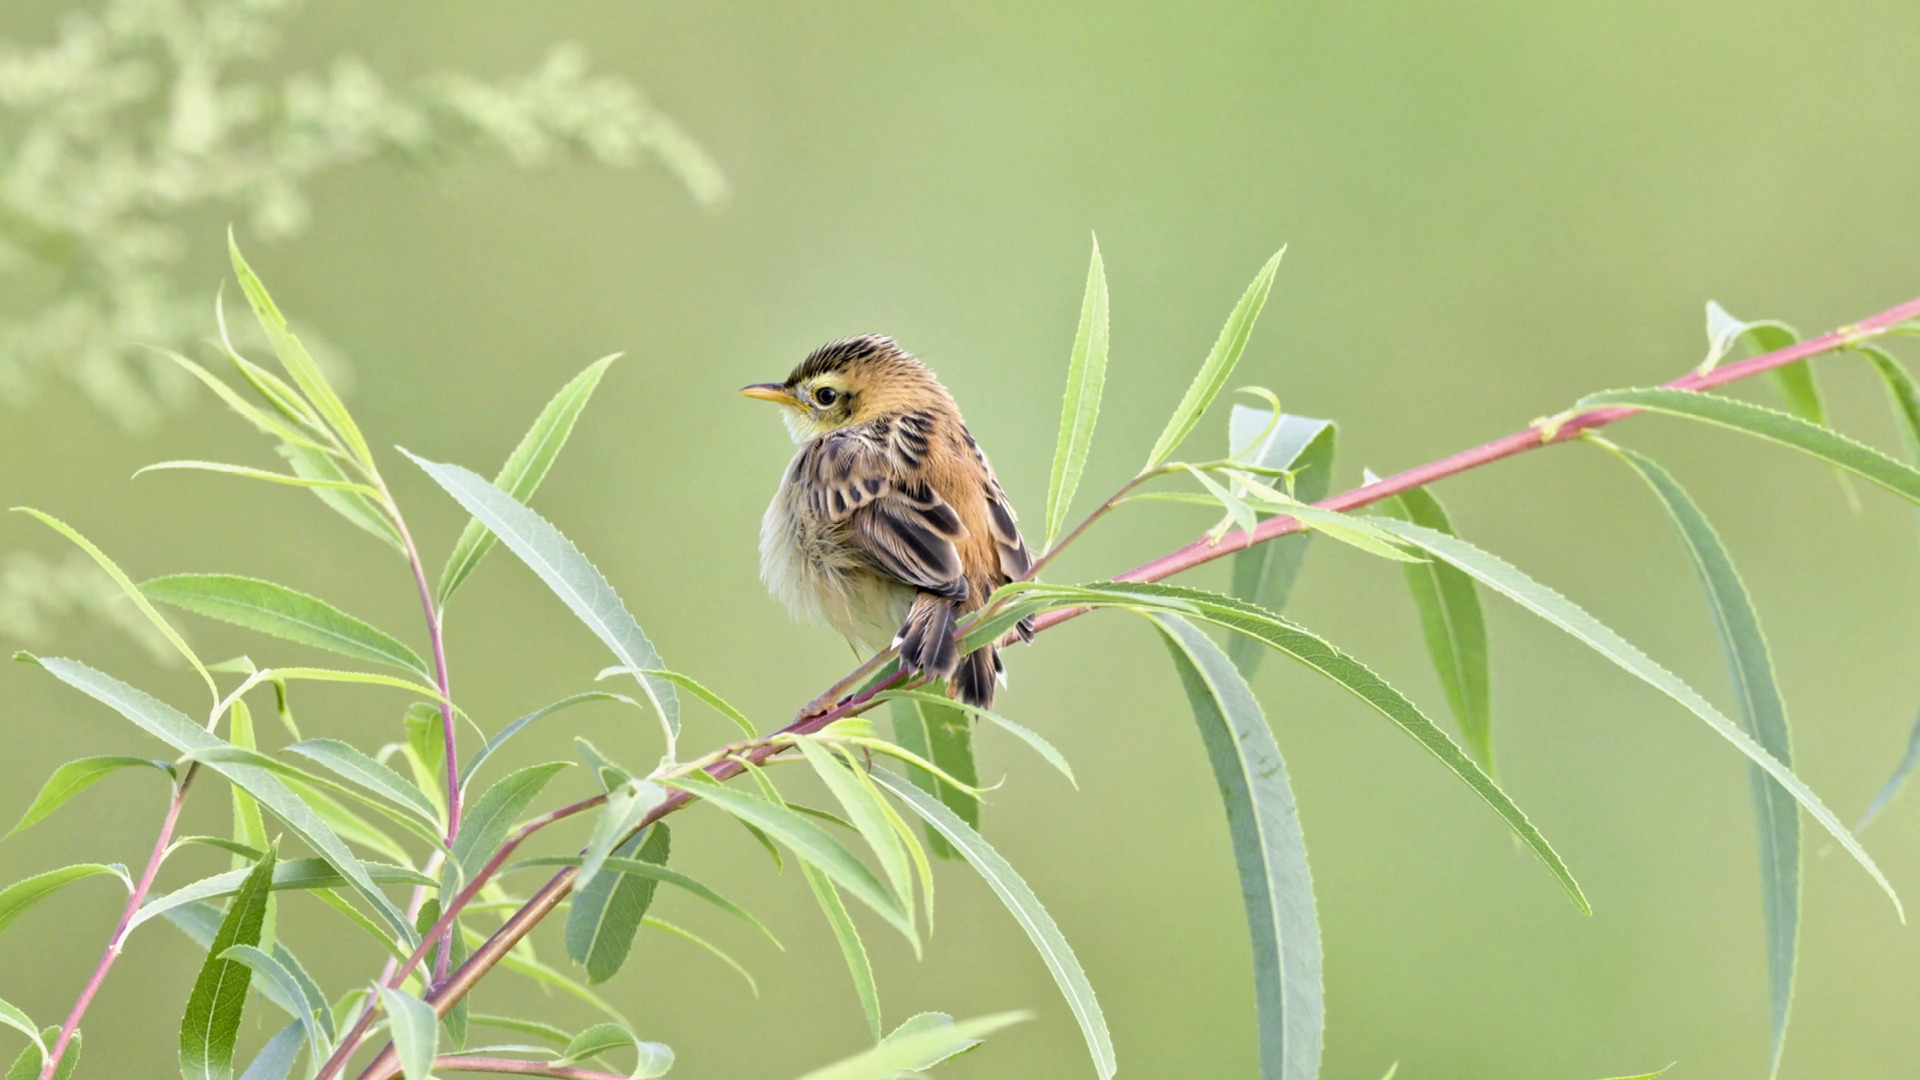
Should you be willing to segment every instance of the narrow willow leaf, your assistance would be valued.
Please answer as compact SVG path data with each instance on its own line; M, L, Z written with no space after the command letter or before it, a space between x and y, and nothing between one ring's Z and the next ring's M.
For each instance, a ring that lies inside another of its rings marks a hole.
M1490 660L1484 619L1474 579L1442 560L1406 564L1403 569L1419 618L1430 658L1466 745L1482 768L1494 776L1491 722ZM1422 487L1404 492L1381 505L1388 515L1449 535L1455 534L1448 515L1436 497Z
M24 1048L4 1075L4 1080L38 1080L43 1070L43 1051L39 1044L34 1044ZM76 1028L63 1054L51 1080L69 1080L76 1069L81 1055L82 1032ZM61 1028L51 1026L42 1030L40 1041L46 1043L48 1053L57 1039Z
M337 868L389 923L405 935L411 932L403 913L377 887L362 864L320 817L275 776L255 766L210 762L209 767L248 791L264 808L273 812L305 843ZM183 754L229 746L168 705L127 684L77 662L59 658L37 659L38 663L56 677L102 702Z
M930 738L925 710L929 704L909 697L890 701L890 717L895 744L919 758L925 759L931 756ZM929 770L909 765L907 772L909 780L924 791L939 797L942 786ZM959 856L931 826L925 826L928 848L939 859L953 859Z
M134 472L136 477L148 472L185 470L213 472L290 486L339 491L373 499L379 498L379 492L370 486L349 480L307 477L296 474L286 474L230 463L183 459L160 462L148 465Z
M802 736L794 741L797 747L834 797L877 858L895 895L910 912L912 908L912 880L908 857L878 797L855 776L851 768L832 751L814 739Z
M1252 507L1244 500L1229 492L1225 487L1194 465L1181 463L1183 468L1198 481L1217 505L1224 509L1231 523L1240 527L1246 539L1250 544L1258 520ZM1211 535L1215 543L1228 532L1227 522L1223 522Z
M1002 856L953 812L906 781L885 771L877 770L869 775L940 832L983 878L1027 934L1058 985L1081 1028L1100 1080L1111 1080L1118 1066L1104 1015L1084 971L1062 933L1028 885Z
M1150 470L1164 463L1196 425L1202 415L1224 387L1245 348L1270 289L1285 248L1282 248L1263 266L1230 315L1212 349L1152 450L1143 471Z
M255 976L277 987L279 996L291 1001L305 1002L305 995L298 981L276 958L251 945L239 944L230 947L220 954L220 959L235 962L245 966ZM309 1009L296 1014L296 1020L307 1037L313 1061L322 1060L328 1052L319 1023Z
M712 943L679 926L653 916L647 916L643 921L643 925L657 929L682 939L704 950L731 968L745 980L754 996L759 997L757 983L747 969L723 950Z
M433 675L424 661L404 643L319 599L268 581L223 574L182 574L150 580L139 587L148 598L274 636L338 653L356 659L393 665L431 679Z
M812 865L802 862L802 871L832 930L843 955L871 1033L876 1042L881 1039L884 1029L876 982L868 953L837 889L824 873Z
M87 788L112 773L130 767L145 767L154 769L172 778L172 770L165 762L130 756L98 756L73 760L59 767L51 774L19 821L6 836L12 836L44 819Z
M1077 787L1077 781L1067 760L1052 744L1037 733L994 712L926 691L916 690L893 690L874 695L878 700L909 700L941 707L956 708L971 717L992 723L1024 742Z
M1784 767L1792 766L1790 726L1758 615L1727 550L1694 501L1661 465L1636 451L1597 440L1635 470L1654 491L1675 527L1706 598L1734 690L1736 715L1746 733ZM1760 868L1770 994L1771 1044L1771 1075L1778 1075L1792 999L1797 952L1801 881L1801 829L1793 796L1753 763L1748 768L1760 853Z
M298 1021L285 1027L265 1044L242 1075L240 1080L286 1080L291 1074L303 1042L303 1027Z
M439 1022L432 1006L403 990L381 986L379 993L382 1005L389 1017L389 1031L406 1080L431 1080L435 1058L438 1053Z
M1297 808L1280 752L1257 700L1224 653L1198 629L1176 615L1151 615L1165 638L1193 710L1225 806L1252 944L1261 1052L1261 1076L1267 1080L1315 1080L1319 1073L1324 1026L1321 944L1311 880Z
M785 948L765 925L748 911L698 880L665 865L628 858L610 856L603 861L604 872L611 875L634 875L673 885L754 926L778 947ZM554 856L523 860L510 866L509 870L538 867L579 866L583 860L578 856Z
M525 504L539 487L567 440L576 421L609 366L620 354L600 358L567 383L544 407L530 429L526 432L494 479L493 486ZM442 572L437 597L442 607L493 546L496 537L479 520L469 520Z
M28 514L58 532L88 555L115 583L140 611L189 663L202 678L216 699L221 695L218 688L205 666L170 623L156 610L119 566L89 540L60 520L30 507L13 507L14 511Z
M617 673L651 676L664 679L692 693L731 721L750 738L757 737L758 733L752 722L744 713L691 677L665 669L648 669L637 672L617 666L602 670L595 678L603 679Z
M927 740L926 758L936 769L969 788L978 788L978 774L973 752L971 725L965 713L953 707L922 702L917 705L925 721ZM938 775L922 770L934 786L933 793L971 827L978 831L981 823L980 800L970 791L940 779ZM947 847L942 836L935 851ZM939 836L937 830L930 835Z
M1790 347L1800 340L1798 332L1785 323L1774 320L1744 321L1733 316L1716 302L1708 301L1706 308L1706 324L1710 351L1698 370L1702 373L1710 372L1743 341L1754 356ZM1769 370L1766 377L1791 413L1821 427L1827 425L1824 405L1808 360L1801 360Z
M282 443L275 449L289 464L296 476L318 482L310 489L322 502L351 523L386 543L400 554L405 555L405 544L391 520L376 500L344 488L351 482L334 457L294 443Z
M249 402L223 381L192 360L175 351L163 349L157 351L188 372L214 392L224 403L254 426L260 432L278 439L324 453L326 448L313 440L292 423L265 411Z
M873 909L917 946L918 940L910 917L869 868L830 835L803 816L782 805L728 788L697 772L666 784L708 801L733 816L760 829L779 840L804 861L821 869L837 884Z
M531 950L517 946L501 956L500 966L530 979L547 989L556 990L582 1001L622 1024L628 1023L627 1019L618 1009L584 985L534 958ZM488 938L464 924L460 930L470 947L480 947Z
M1108 355L1109 321L1108 290L1102 258L1095 238L1078 326L1069 361L1060 429L1049 482L1043 551L1051 549L1063 529L1088 458L1102 396Z
M93 863L80 863L37 874L17 882L0 891L0 934L34 905L73 882L97 875L110 875L126 881L128 876L124 867Z
M1864 829L1892 800L1900 791L1910 774L1920 763L1920 717L1917 717L1909 735L1906 749L1901 761L1893 773L1876 794L1854 829L1856 833Z
M1603 391L1580 399L1576 409L1622 406L1686 417L1745 432L1799 450L1847 472L1853 473L1913 502L1920 503L1920 472L1849 438L1777 410L1703 392L1657 388Z
M376 673L306 667L283 667L273 669L274 676L284 682L299 681L311 681L383 686L431 696L437 701L442 700L438 691L430 685Z
M905 1072L916 1072L927 1063L940 1061L976 1044L995 1031L1030 1018L1030 1013L1013 1012L992 1015L947 1026L930 1026L898 1038L890 1037L872 1048L807 1074L799 1080L889 1080Z
M1275 423L1272 410L1235 404L1229 418L1229 447L1235 458L1259 467L1294 471L1291 494L1302 503L1314 503L1325 497L1330 485L1337 444L1337 426L1331 421L1282 414ZM1233 556L1231 593L1238 598L1276 612L1283 611L1300 572L1312 534L1304 531L1240 550ZM1229 639L1227 653L1244 675L1251 677L1266 652L1258 643L1238 635Z
M1464 570L1484 584L1573 635L1628 672L1675 700L1708 724L1795 797L1874 879L1904 919L1902 903L1883 873L1831 810L1784 764L1685 683L1560 594L1536 582L1506 562L1461 540L1408 523L1388 521L1387 525L1422 548Z
M664 1044L642 1041L623 1025L614 1023L601 1023L585 1029L568 1041L557 1065L570 1065L586 1061L616 1050L632 1049L636 1054L636 1063L630 1075L635 1078L661 1077L670 1070L674 1061L673 1051Z
M566 762L548 762L519 769L492 785L468 810L452 848L452 861L459 866L464 877L471 878L502 844L511 828L526 812L532 801L556 774L570 765Z
M347 785L337 783L272 757L230 745L219 745L186 753L183 759L213 765L238 765L252 767L275 775L312 810L315 816L345 840L361 844L398 861L408 861L409 855L391 837L328 796L325 792L342 795L378 812L430 843L441 845L440 833L431 825L408 812L396 809Z
M339 453L336 439L313 408L295 388L270 371L254 363L239 353L233 344L225 316L224 301L225 286L223 282L215 297L216 326L222 350L244 380L271 406L285 418L328 445L328 453Z
M25 1013L6 1001L0 999L0 1025L11 1027L27 1035L32 1044L32 1052L37 1053L37 1061L43 1063L50 1051L39 1029Z
M471 471L458 466L431 462L408 453L409 457L522 560L604 642L623 665L641 671L666 668L666 664L605 577L557 528L533 511ZM659 712L667 732L669 755L679 732L679 703L673 682L655 676L635 676Z
M1563 887L1572 903L1585 915L1592 909L1564 862L1516 804L1440 728L1403 695L1367 667L1317 635L1256 606L1223 595L1195 589L1149 583L1101 582L1078 586L1020 585L1007 588L1011 600L998 615L969 628L967 636L1001 632L1024 615L1057 608L1087 606L1117 606L1146 611L1159 611L1208 622L1251 637L1321 673L1401 728L1465 783L1505 821Z
M269 845L265 822L257 801L243 788L236 784L230 784L233 840L254 850L246 857L236 857L232 864L236 870L258 859ZM236 747L247 750L257 749L250 708L237 698L230 707L229 724L231 738Z
M179 1065L185 1080L229 1080L233 1075L233 1055L252 971L246 965L223 956L234 945L258 945L275 865L275 855L270 849L249 873L230 904L191 992L180 1028Z
M956 1023L949 1014L937 1012L924 1012L915 1015L899 1025L883 1039L881 1043L898 1045L906 1040L935 1032L952 1033ZM934 1065L980 1045L982 1040L976 1038L967 1040L936 1051L930 1052L928 1056L909 1068L916 1071L928 1069Z
M197 902L166 911L165 917L203 950L210 948L222 922L223 913L210 903ZM278 986L271 983L262 983L256 987L264 997L292 1016L296 1016L303 1003L300 999L286 997Z
M1674 1064L1670 1065L1654 1072L1609 1078L1609 1080L1657 1080L1672 1068Z
M505 743L531 724L572 706L590 701L610 700L638 706L633 699L620 694L595 691L575 694L542 707L517 719L491 738L462 768L461 784L464 791L481 765ZM437 710L431 728L436 731L440 730ZM425 759L438 762L444 757L441 750L441 756Z
M571 1040L569 1033L554 1025L539 1021L493 1014L474 1013L471 1017L471 1025L511 1031L544 1039L560 1047L566 1046Z
M1243 470L1227 469L1227 473L1235 482L1235 490L1245 496L1258 500L1277 513L1293 517L1304 527L1374 556L1401 562L1419 562L1422 558L1404 549L1392 536L1382 532L1365 518L1305 504L1264 483L1261 479Z
M1856 345L1856 349L1868 357L1883 381L1892 411L1902 434L1902 439L1911 462L1920 465L1920 387L1902 364L1883 349L1870 345Z
M168 915L206 901L236 894L245 884L253 867L245 866L204 878L147 901L129 922L129 932L157 915ZM314 858L279 859L274 868L271 887L273 891L298 890L320 890L346 886L350 883L325 860ZM363 864L373 880L381 884L433 885L434 879L408 867L371 862Z
M652 902L657 886L655 879L629 874L599 874L575 891L566 923L565 944L569 957L586 969L590 984L608 981L625 963L641 922ZM657 822L613 849L619 859L659 864L668 862L672 834L665 824Z
M234 270L249 304L283 366L313 407L341 439L354 458L369 469L374 466L367 443L339 397L305 347L291 331L286 320L257 276L248 265L230 233L229 251ZM409 1074L408 1080L419 1080Z
M584 850L580 870L575 880L575 890L583 888L597 876L602 865L616 846L636 830L669 796L658 784L641 780L628 782L610 791L606 805Z
M439 825L439 809L421 791L393 770L350 744L340 740L323 738L304 741L287 746L286 752L307 758L344 778L411 810L427 825Z

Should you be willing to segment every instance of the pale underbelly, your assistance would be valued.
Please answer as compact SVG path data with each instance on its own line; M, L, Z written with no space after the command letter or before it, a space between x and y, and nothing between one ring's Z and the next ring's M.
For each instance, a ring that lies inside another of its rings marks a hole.
M761 576L771 592L784 603L797 621L829 625L861 650L876 651L891 644L907 614L915 594L912 588L876 572L861 554L847 544L845 527L818 526L796 511L788 489L784 484L763 518L761 541Z

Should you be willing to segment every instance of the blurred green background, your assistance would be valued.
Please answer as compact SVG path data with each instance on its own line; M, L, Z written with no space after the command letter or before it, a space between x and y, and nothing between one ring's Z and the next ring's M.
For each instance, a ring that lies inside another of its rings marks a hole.
M707 214L658 168L521 171L485 156L418 173L367 165L319 183L311 233L248 251L280 301L355 359L352 405L372 440L492 472L551 391L596 356L625 350L535 503L601 565L669 660L772 725L848 667L847 648L824 630L792 626L756 580L757 523L791 447L770 409L734 397L833 336L883 330L926 358L954 391L1029 525L1039 519L1091 231L1098 232L1112 284L1113 361L1084 497L1111 490L1142 456L1246 281L1276 246L1291 248L1237 381L1273 387L1292 411L1341 421L1341 487L1506 433L1590 390L1673 378L1703 355L1702 303L1824 330L1893 305L1920 290L1913 177L1920 171L1920 7L1886 2L1155 4L315 4L274 63L294 71L351 50L385 73L520 71L557 40L584 42L596 67L632 77L714 155L735 187L730 206ZM1501 776L1588 888L1596 913L1585 919L1469 792L1381 719L1301 671L1270 659L1256 681L1298 790L1326 941L1328 1078L1549 1078L1585 1080L1680 1062L1672 1077L1764 1076L1767 1024L1755 853L1743 762L1703 724L1497 597L1489 602ZM1256 1061L1247 940L1226 833L1201 749L1162 648L1136 619L1082 619L1013 654L1003 712L1045 733L1077 766L1078 792L1001 734L983 736L988 835L1028 877L1076 946L1107 1008L1125 1077L1251 1076ZM1868 489L1856 514L1825 469L1736 437L1644 418L1616 429L1687 482L1738 556L1768 628L1796 726L1797 768L1844 818L1857 815L1898 757L1919 696L1920 560L1912 511ZM137 438L56 385L28 411L0 411L0 496L61 515L143 577L190 570L250 573L306 589L417 643L419 615L402 564L302 493L183 473L127 479L142 463L179 456L278 465L266 446L208 397ZM798 874L773 867L740 829L700 810L675 818L675 862L760 912L789 945L784 953L676 895L658 910L720 940L756 972L761 994L684 942L649 935L606 995L681 1057L677 1077L788 1077L857 1048L865 1028L834 945ZM1723 704L1728 688L1706 614L1674 537L1640 483L1597 451L1568 445L1448 482L1440 490L1464 534L1566 592ZM1920 948L1864 874L1810 830L1801 967L1784 1075L1864 1078L1912 1075ZM957 1078L1088 1076L1079 1033L1018 927L965 868L947 866L926 957L871 932L890 1024L922 1009L1039 1013L948 1071ZM525 569L497 552L452 606L455 692L488 729L592 680L605 655ZM1443 714L1398 568L1320 544L1291 610ZM158 926L138 932L87 1021L87 1075L167 1074L195 958L184 937ZM28 666L4 665L0 815L16 815L52 766L81 754L156 750L123 722ZM121 902L96 881L31 914L0 941L0 993L46 1023L64 1015ZM159 785L127 775L0 848L7 880L74 859L142 860L162 807ZM1057 579L1104 577L1185 541L1209 521L1200 510L1152 505L1126 511L1058 565ZM373 971L372 952L317 902L294 897L282 911L291 941L336 994ZM373 689L309 688L297 696L304 730L376 745L394 735L403 701ZM196 683L90 621L67 620L55 648L193 705ZM607 707L525 738L520 760L570 757L574 732L636 764L659 752L649 726ZM1896 447L1869 369L1837 357L1821 365L1839 425ZM452 504L394 453L385 466L436 567L462 523ZM1920 804L1905 801L1867 832L1866 844L1909 900L1920 895ZM502 973L477 1000L582 1026L591 1014ZM193 620L202 653L283 660L292 650ZM213 297L223 221L207 219L185 285ZM57 536L19 516L0 522L0 549L63 553ZM60 8L15 0L0 33L42 40ZM225 799L211 782L190 804L187 832L224 832ZM727 737L707 716L692 720L692 746ZM565 963L554 927L538 937L546 957ZM1216 415L1195 444L1225 441Z

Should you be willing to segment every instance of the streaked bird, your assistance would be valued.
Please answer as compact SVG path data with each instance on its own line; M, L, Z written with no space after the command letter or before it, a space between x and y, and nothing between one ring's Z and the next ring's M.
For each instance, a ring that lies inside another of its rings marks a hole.
M763 519L760 547L762 580L799 620L828 623L860 650L896 645L906 670L950 681L955 697L988 708L1003 674L999 646L1033 637L1031 622L1024 622L1000 641L962 656L953 637L957 619L980 608L999 585L1026 576L1032 562L1009 501L949 392L926 366L886 337L871 335L834 341L812 352L783 382L748 385L741 394L779 404L798 449Z

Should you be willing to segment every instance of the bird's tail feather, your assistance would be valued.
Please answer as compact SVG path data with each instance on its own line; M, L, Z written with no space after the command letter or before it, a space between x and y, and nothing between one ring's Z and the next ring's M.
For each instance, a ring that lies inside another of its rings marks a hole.
M924 672L930 676L944 679L952 676L960 659L954 639L957 606L954 602L926 592L917 595L901 628L896 642L903 667L909 671Z
M951 681L955 694L964 703L983 709L991 709L1001 670L997 647L988 644L961 658Z

